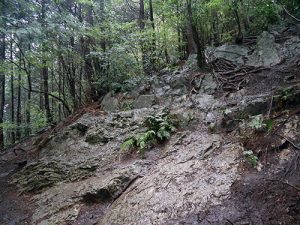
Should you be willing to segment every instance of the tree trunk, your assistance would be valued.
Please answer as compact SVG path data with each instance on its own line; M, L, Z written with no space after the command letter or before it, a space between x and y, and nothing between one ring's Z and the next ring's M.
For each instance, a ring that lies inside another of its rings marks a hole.
M29 61L28 66L27 80L28 86L27 99L26 110L25 115L26 113L25 119L26 117L26 124L25 135L28 136L31 134L31 130L30 126L31 120L31 98L32 86L31 69L31 64ZM29 53L31 50L31 44L29 44L28 47Z
M154 18L153 5L152 0L149 0L149 9L150 19L152 30L153 34L152 32L151 49L151 59L150 57L151 63L151 69L155 69L156 49L156 44L155 27Z
M14 65L11 66L10 84L11 102L11 122L14 126L15 124L15 104L14 97L15 99L14 92ZM13 35L11 35L10 50L10 60L13 61ZM15 128L13 128L10 133L11 140L11 144L14 144L16 140L15 133Z
M49 98L48 77L48 71L47 60L45 59L45 55L47 51L46 47L46 43L43 43L42 50L43 51L42 68L43 87L44 99L44 105L46 112L47 122L50 123L51 123L53 119L52 116L50 108ZM46 32L46 25L45 18L46 8L45 10L46 4L46 0L42 0L42 24L44 35Z
M139 12L139 26L140 32L142 36L144 35L145 25L145 13L144 0L140 0L139 3L140 3ZM144 72L147 74L149 73L148 67L147 56L145 45L144 41L142 40L141 39L140 43L142 55L142 63Z
M5 97L5 76L4 71L3 73L1 69L0 74L0 117L0 150L3 150L4 148L4 130L2 126L2 125L4 121L4 115ZM0 65L1 67L4 63L5 59L5 33L3 32L1 32L0 37ZM2 9L1 12L3 16L4 14L4 3L0 4L0 5ZM3 28L5 24L4 23L3 18L1 18L1 25Z
M184 54L183 39L182 29L180 25L180 13L179 6L180 8L179 2L177 2L176 7L176 16L177 22L176 26L177 32L178 47L177 45L179 60L183 60L184 58L185 52Z
M191 0L187 0L187 4L188 22L189 20L188 27L189 31L190 29L191 34L190 34L194 44L195 44L196 50L197 56L198 66L201 68L205 63L204 48L204 44L202 39L201 41L196 27L193 21L192 6ZM191 52L190 53L191 55Z
M83 68L84 72L84 76L87 82L87 89L86 91L87 101L97 101L98 98L97 91L94 84L92 83L94 82L92 58L89 55L91 51L92 39L89 37L82 37L80 42L81 46L81 53L84 60ZM93 24L93 10L92 6L89 6L87 15L86 20L88 24L92 26ZM83 23L83 19L81 13L81 8L79 8L79 21L80 19ZM102 0L100 3L103 4Z
M236 44L242 44L243 42L243 35L241 27L241 23L239 14L238 10L239 8L238 4L238 0L234 0L233 3L233 9L236 20L238 27L238 33L236 37L236 41L235 39Z
M18 77L17 82L18 80L17 95L17 104L16 119L16 123L17 127L16 132L16 140L19 141L21 140L22 133L21 130L21 121L22 123L21 114L21 84L21 69L22 55L20 49L19 58L19 64ZM21 41L19 46L23 46L22 45Z
M63 74L62 74L63 72L61 68L62 67L61 65L61 61L60 63L58 58L58 97L61 98L63 97L61 97L62 89L62 80ZM63 117L62 114L62 106L63 108L62 104L59 104L58 118L60 122L61 121Z
M170 57L168 53L167 44L167 37L165 32L163 33L164 47L164 51L165 61L168 65L170 62ZM164 25L165 21L165 16L163 13L162 18L162 22Z
M74 61L71 54L69 54L68 74L68 79L69 91L72 98L73 106L74 111L77 110L78 106L76 92L76 69L73 61ZM73 52L75 48L75 42L74 37L71 37L70 40L70 45Z

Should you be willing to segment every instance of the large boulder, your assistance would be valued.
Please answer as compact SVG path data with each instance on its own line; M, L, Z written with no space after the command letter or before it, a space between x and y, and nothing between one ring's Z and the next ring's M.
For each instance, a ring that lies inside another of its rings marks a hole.
M200 89L203 93L212 94L214 93L218 86L218 85L215 80L212 74L208 74L204 76L201 82Z
M250 66L258 67L262 66L264 67L268 67L276 65L281 62L282 58L281 58L278 45L275 42L275 36L267 32L263 32L259 38L253 54L250 55L248 60L246 64Z
M134 104L134 108L137 109L145 108L149 108L154 105L156 101L156 97L153 95L143 95L139 96L135 101Z
M249 48L244 46L236 45L230 45L226 44L215 48L213 47L207 48L205 53L207 57L209 62L214 60L217 59L224 59L232 62L236 64L244 64L246 59L247 59L249 51Z
M113 97L111 92L108 92L110 93L106 94L101 103L101 106L103 110L108 111L115 111L119 110L119 103L118 99Z

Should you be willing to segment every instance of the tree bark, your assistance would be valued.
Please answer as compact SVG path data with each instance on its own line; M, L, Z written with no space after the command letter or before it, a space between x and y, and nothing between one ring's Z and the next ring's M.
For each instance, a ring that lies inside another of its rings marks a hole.
M28 62L28 66L27 81L28 88L27 95L27 100L25 116L26 120L26 124L25 135L28 136L30 135L31 131L30 125L31 121L31 94L32 86L31 69L31 64L32 63ZM31 50L31 45L29 42L28 47L29 53Z
M140 0L139 3L140 3L139 12L139 22L138 20L140 32L142 36L144 35L145 25L145 11L144 0ZM141 39L140 43L142 55L142 63L144 72L147 74L149 73L147 58L148 58L147 55L144 41L142 40Z
M90 56L89 55L91 51L92 42L93 42L91 37L82 37L81 40L81 53L84 60L83 71L84 69L84 76L87 82L87 88L86 92L87 100L88 102L93 101L97 101L98 98L97 91L94 84L94 78L93 73L94 75L92 57ZM93 15L93 10L92 6L89 6L87 15L85 19L88 24L92 26L94 22ZM81 13L81 9L80 7L79 14L79 20L83 20ZM102 0L101 0L100 4L103 4L104 4ZM103 48L103 42L101 47ZM104 7L103 5L100 8Z
M49 96L48 77L48 70L47 61L45 57L46 51L47 53L46 47L46 43L43 43L42 50L43 51L42 68L43 87L44 97L44 106L46 111L47 123L51 123L53 120L50 108ZM46 0L42 0L42 23L43 32L46 36L46 23L45 19L46 15Z
M4 71L3 73L1 69L0 74L0 96L1 94L0 101L0 150L3 150L4 148L4 130L2 125L4 121L4 116L5 96L5 76ZM4 63L6 58L5 55L5 49L6 45L5 40L5 33L3 32L1 32L0 37L0 65L1 67ZM4 14L4 10L5 6L4 3L0 3L0 5L2 9L1 12L3 16ZM2 17L1 26L4 27L5 23Z
M238 33L236 37L236 41L235 39L236 44L242 44L243 42L243 35L242 31L240 18L238 10L239 8L238 4L238 0L234 0L233 3L233 9L236 20L238 27Z
M11 103L10 109L11 111L11 122L14 126L15 124L15 104L14 97L15 99L14 92L14 65L11 66L10 84ZM13 128L10 133L11 143L12 144L14 144L16 140L15 133L15 128ZM10 60L13 61L13 36L11 35L10 50Z
M149 0L149 8L150 18L151 26L153 31L152 38L152 58L155 57L154 53L155 53L156 48L156 44L155 29L154 17L153 6L152 0ZM154 60L152 59L152 63L154 63Z
M17 127L16 132L16 140L19 141L21 140L22 133L21 130L21 124L22 120L21 115L21 97L21 69L22 55L20 49L19 52L19 64L20 64L18 72L18 77L17 82L18 80L17 95L17 102L16 119L16 123ZM21 40L20 43L19 47L22 46Z
M197 53L197 57L198 65L200 68L205 64L204 47L204 44L202 39L201 41L196 27L193 21L192 4L191 0L187 0L187 5L188 23L188 31L190 32L188 35L192 42L191 44L193 45L193 52L191 53L190 51L190 54L194 53Z

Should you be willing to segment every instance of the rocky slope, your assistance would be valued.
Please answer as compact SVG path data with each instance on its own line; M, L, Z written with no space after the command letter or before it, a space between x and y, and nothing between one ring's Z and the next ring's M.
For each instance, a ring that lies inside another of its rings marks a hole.
M282 37L286 31L274 31L271 33L264 33L259 37L255 46L239 46L225 45L218 48L207 50L208 59L215 73L199 72L195 69L195 63L192 56L183 69L175 72L165 70L150 79L140 81L131 93L114 95L110 92L101 103L103 110L93 110L86 113L66 127L47 136L48 142L34 155L30 149L41 143L40 136L28 140L1 154L0 181L1 187L0 224L29 224L42 225L81 224L117 225L184 224L300 224L300 182L298 169L300 130L299 126L300 82L299 64L300 40L297 34L288 36L284 41L277 41L276 36ZM180 125L176 133L164 144L155 146L146 151L144 159L134 152L120 152L121 143L132 135L143 131L143 121L147 116L159 114L166 108L177 117ZM235 67L232 73L217 72L215 60L225 60ZM224 76L237 76L243 79L238 88L225 91L230 78ZM261 121L259 114L264 115L264 121L271 120L268 124ZM252 151L251 155L244 155L245 150Z

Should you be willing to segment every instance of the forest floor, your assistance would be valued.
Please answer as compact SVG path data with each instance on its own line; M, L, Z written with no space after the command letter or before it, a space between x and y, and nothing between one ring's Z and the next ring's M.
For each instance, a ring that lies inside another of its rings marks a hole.
M298 57L293 57L267 69L244 74L242 85L239 90L215 91L209 95L200 92L191 97L189 93L171 98L175 106L172 112L182 115L186 112L193 114L194 119L184 128L180 129L166 144L156 147L146 152L145 159L141 159L136 153L124 154L119 151L120 143L132 133L139 132L138 120L163 108L167 102L146 111L136 110L111 113L105 113L93 106L40 136L36 136L8 149L0 155L0 224L7 225L33 224L38 225L72 224L83 225L100 224L104 225L167 224L206 225L210 224L245 225L295 225L300 224L300 125L299 121L300 103L300 70ZM259 123L257 129L249 128L247 119L253 118L259 114L263 114L265 119L271 120L272 124L269 131ZM87 143L87 137L100 133L106 139L94 144ZM244 150L251 150L256 158L255 166L251 165L251 159L244 155ZM223 116L224 110L229 111L229 115Z

